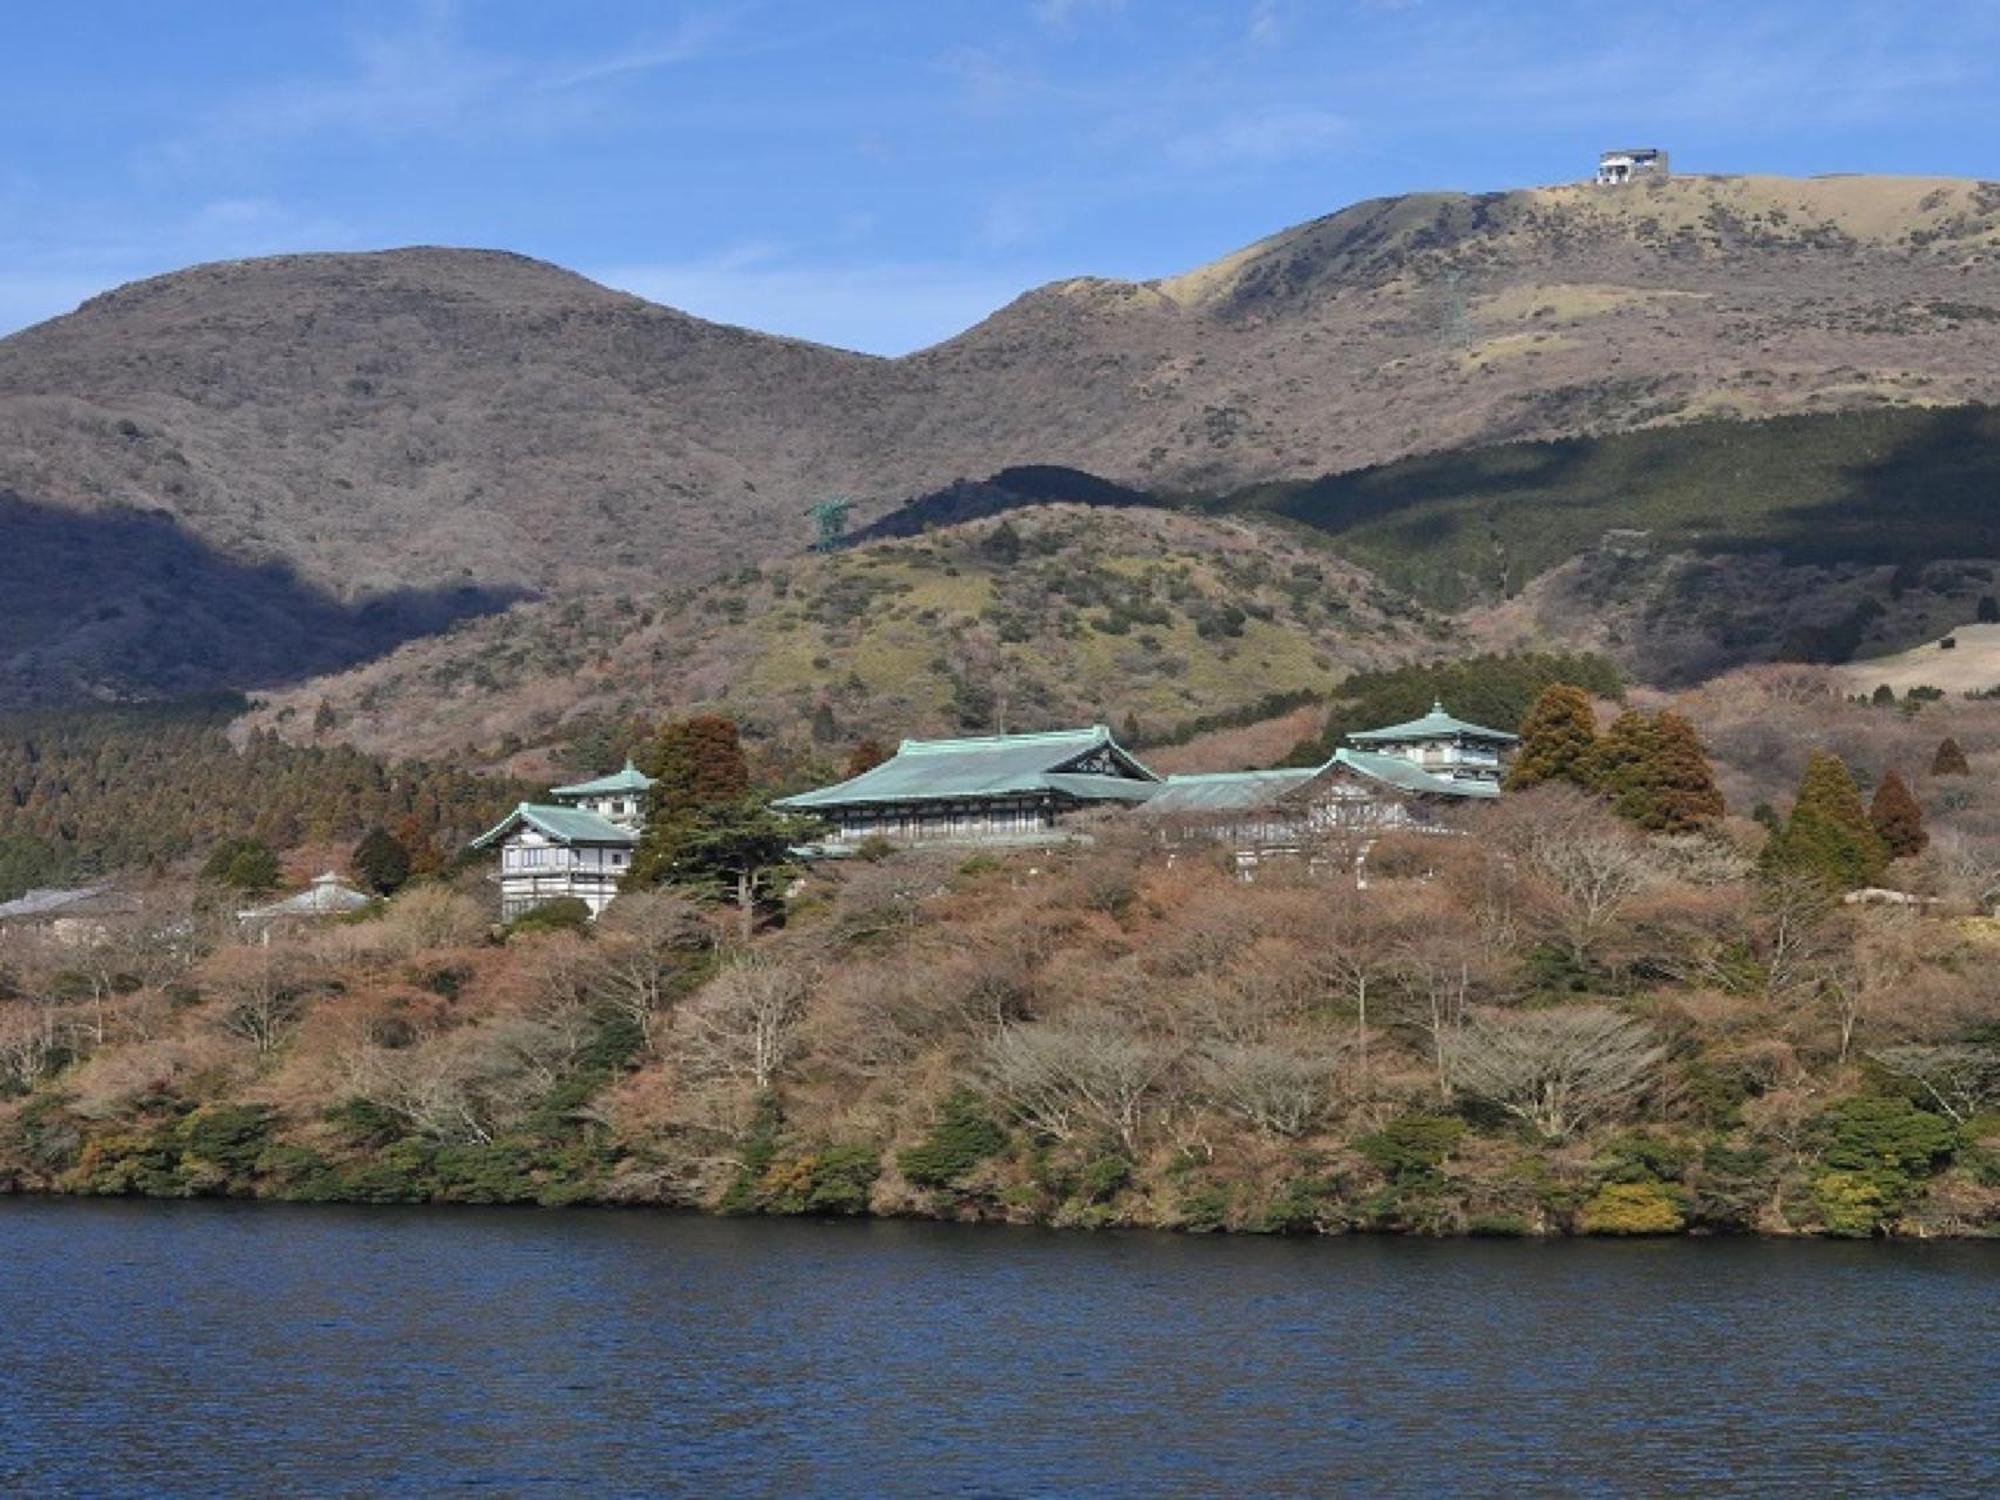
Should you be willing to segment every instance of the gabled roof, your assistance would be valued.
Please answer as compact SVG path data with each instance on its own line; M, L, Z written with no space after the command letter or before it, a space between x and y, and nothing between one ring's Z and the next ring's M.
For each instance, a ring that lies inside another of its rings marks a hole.
M893 758L847 781L780 800L778 806L807 809L852 805L983 798L1053 792L1083 800L1142 800L1161 784L1161 779L1117 744L1108 728L1099 724L1090 729L938 740L904 740ZM1099 752L1106 752L1115 772L1078 771L1070 768Z
M275 903L238 912L239 918L248 920L294 916L323 916L338 915L360 910L373 904L378 899L343 883L335 873L328 871L315 878L307 889Z
M1516 735L1458 719L1446 712L1441 701L1434 701L1432 710L1421 718L1382 728L1349 733L1347 739L1363 742L1455 737L1461 735L1499 741L1512 742L1518 739Z
M1455 798L1491 798L1500 795L1495 784L1436 776L1400 757L1344 748L1320 766L1241 772L1173 775L1146 800L1147 814L1189 814L1252 811L1270 806L1302 790L1336 768L1344 768L1363 777L1408 792Z
M576 808L523 802L498 824L472 841L470 848L482 849L495 844L523 825L530 827L559 843L568 844L631 846L637 844L639 833L611 821L596 813Z
M1339 765L1402 790L1459 798L1492 799L1501 795L1497 782L1437 776L1398 756L1344 748L1339 750L1323 770Z
M78 909L95 907L98 913L122 913L139 909L137 901L118 892L107 882L100 882L78 888L32 888L16 899L0 904L0 921L51 917Z
M637 769L629 757L620 771L579 783L551 788L550 795L556 797L577 797L611 795L627 792L642 793L651 788L655 780Z

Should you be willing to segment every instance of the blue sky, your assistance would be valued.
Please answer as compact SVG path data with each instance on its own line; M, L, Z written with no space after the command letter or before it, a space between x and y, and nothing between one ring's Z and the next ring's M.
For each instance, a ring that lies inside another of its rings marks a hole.
M55 314L103 287L191 262L292 251L435 243L513 248L710 317L889 354L947 337L1031 285L1066 274L1167 275L1359 198L1426 188L1490 189L1578 178L1601 145L1662 143L1686 170L2000 175L2000 0L1746 0L1622 6L1555 0L898 0L658 0L358 0L22 3L0 10L0 332Z

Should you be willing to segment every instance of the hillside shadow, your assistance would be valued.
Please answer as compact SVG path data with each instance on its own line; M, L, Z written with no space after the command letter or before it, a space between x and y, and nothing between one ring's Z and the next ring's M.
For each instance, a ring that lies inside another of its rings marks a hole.
M251 564L229 556L186 531L168 514L125 509L83 513L29 502L14 492L0 491L0 710L86 699L148 698L231 689L268 688L351 667L467 617L496 612L524 595L524 591L478 587L396 591L350 605L301 580L282 564Z
M1567 440L1543 443L1523 443L1415 457L1390 464L1328 475L1303 485L1278 487L1253 500L1252 505L1333 535L1431 506L1432 510L1410 521L1413 542L1440 545L1479 517L1477 511L1442 509L1471 494L1485 504L1532 496L1539 500L1564 488L1573 472L1589 459L1589 444ZM1241 500L1224 501L1231 508Z
M954 526L1037 505L1063 503L1105 507L1159 506L1164 502L1149 493L1123 486L1082 471L1051 464L1007 468L983 481L964 480L910 500L879 519L847 534L841 545L851 546L889 538L912 537L934 528Z
M1904 417L1900 428L1875 456L1839 467L1837 489L1821 501L1774 509L1767 524L1770 544L1792 562L1920 565L1933 560L2000 557L2000 409L1986 406L1960 406Z

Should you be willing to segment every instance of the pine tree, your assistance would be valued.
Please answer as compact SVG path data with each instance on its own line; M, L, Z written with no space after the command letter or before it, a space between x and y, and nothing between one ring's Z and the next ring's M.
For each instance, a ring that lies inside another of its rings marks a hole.
M1921 854L1928 845L1929 837L1924 827L1922 809L1904 781L1894 770L1885 774L1873 797L1869 811L1871 824L1894 858L1906 858Z
M1766 871L1803 873L1835 890L1852 890L1872 883L1881 873L1890 853L1869 819L1857 787L1847 766L1838 756L1825 752L1812 752L1792 812L1783 829L1767 846L1763 857Z
M727 718L709 715L664 724L641 767L656 779L650 793L650 813L625 881L630 887L643 888L668 880L701 816L709 810L733 806L748 796L749 772L735 722Z
M384 828L376 827L363 836L350 855L350 865L365 885L379 895L390 895L407 882L412 872L412 862L409 850Z
M734 802L747 795L751 781L735 721L720 716L704 715L663 725L641 768L656 779L651 798L656 813L674 813Z
M1589 693L1579 687L1558 683L1546 688L1535 701L1521 724L1522 742L1505 784L1512 791L1551 781L1566 781L1583 787L1594 784L1593 761L1597 738Z
M224 840L212 849L201 871L203 877L242 891L265 891L277 886L281 871L276 853L257 837L237 837Z
M743 941L752 936L757 911L780 900L784 876L793 868L792 849L811 840L823 827L813 818L784 813L753 797L735 803L711 805L674 818L671 836L659 840L643 839L625 883L628 888L669 884L701 899L725 901L738 907Z
M1962 776L1970 774L1970 767L1965 753L1954 738L1946 737L1938 746L1931 769L1932 776Z

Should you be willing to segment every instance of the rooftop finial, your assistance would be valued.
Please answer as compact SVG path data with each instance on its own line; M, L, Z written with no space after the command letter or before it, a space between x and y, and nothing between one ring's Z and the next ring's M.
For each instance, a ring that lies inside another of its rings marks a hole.
M1434 698L1433 707L1431 712L1436 715L1442 715L1446 712L1440 698Z

